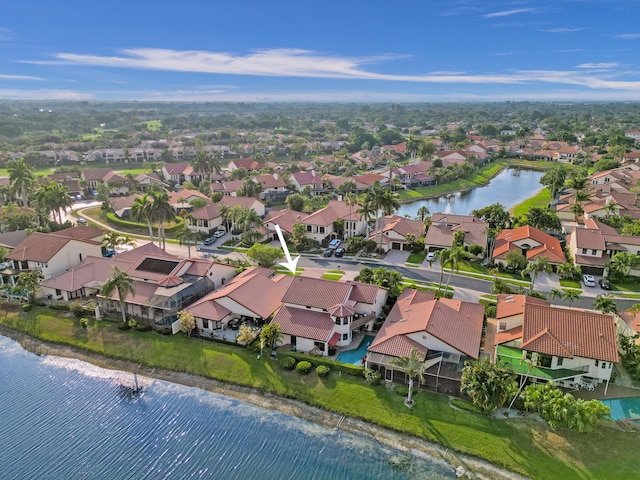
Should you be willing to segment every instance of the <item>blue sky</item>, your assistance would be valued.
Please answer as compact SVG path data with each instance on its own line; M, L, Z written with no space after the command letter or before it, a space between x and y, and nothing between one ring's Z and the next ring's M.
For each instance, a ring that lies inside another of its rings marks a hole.
M272 100L335 101L640 100L640 0L430 1L329 0L317 1L211 0L155 1L140 0L97 2L66 0L14 0L0 7L0 98L25 99L240 101Z

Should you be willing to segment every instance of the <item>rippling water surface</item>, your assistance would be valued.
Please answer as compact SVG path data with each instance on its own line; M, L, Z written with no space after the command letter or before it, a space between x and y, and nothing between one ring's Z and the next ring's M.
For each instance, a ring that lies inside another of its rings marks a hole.
M102 369L83 362L55 357L40 357L25 351L14 341L0 335L0 479L172 479L195 478L236 479L431 479L454 478L453 469L442 462L390 449L370 438L326 429L302 420L197 389L146 378L137 378L144 391L141 396L131 395L128 388L134 385L134 375Z

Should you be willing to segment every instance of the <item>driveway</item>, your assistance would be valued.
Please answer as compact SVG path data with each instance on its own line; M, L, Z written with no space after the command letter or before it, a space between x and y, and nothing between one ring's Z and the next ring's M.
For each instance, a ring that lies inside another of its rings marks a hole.
M409 256L411 252L407 251L395 250L390 250L387 254L384 260L386 264L393 265L404 265Z

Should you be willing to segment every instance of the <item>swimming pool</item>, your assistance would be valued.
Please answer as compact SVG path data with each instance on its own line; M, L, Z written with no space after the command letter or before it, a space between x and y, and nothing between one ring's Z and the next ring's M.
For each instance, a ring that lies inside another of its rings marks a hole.
M357 365L362 365L361 360L366 355L368 347L369 347L375 338L374 336L366 335L361 342L357 349L352 350L344 351L339 354L336 359L339 362Z
M611 408L611 416L612 420L617 420L623 418L640 419L640 397L629 397L627 398L621 398L601 400L600 401Z

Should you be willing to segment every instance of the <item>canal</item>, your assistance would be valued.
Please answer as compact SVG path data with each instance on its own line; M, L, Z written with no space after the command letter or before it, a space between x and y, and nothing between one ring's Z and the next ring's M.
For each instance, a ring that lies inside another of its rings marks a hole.
M538 182L545 173L540 171L507 168L494 177L488 185L465 191L447 194L437 197L402 204L396 214L402 216L408 215L412 218L416 217L419 207L426 206L431 214L436 213L447 213L467 215L472 211L496 203L500 203L508 209L535 195L543 186Z

